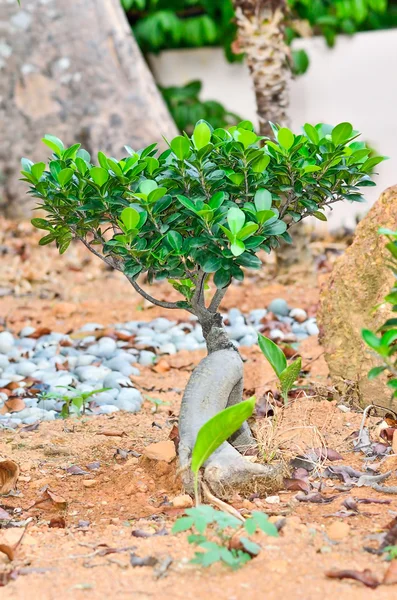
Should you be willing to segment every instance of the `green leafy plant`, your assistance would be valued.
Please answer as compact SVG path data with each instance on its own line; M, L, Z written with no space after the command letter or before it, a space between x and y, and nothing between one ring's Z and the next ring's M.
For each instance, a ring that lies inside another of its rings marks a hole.
M386 546L388 547L384 548L384 552L386 553L386 560L391 561L397 559L397 545L392 545L394 546Z
M191 531L187 539L189 543L200 547L203 551L196 551L195 556L190 563L206 567L218 562L225 564L234 570L239 568L259 553L261 549L259 545L246 536L252 535L258 530L262 531L272 537L278 537L278 531L274 524L270 523L266 514L254 510L251 517L242 524L241 520L231 514L217 510L208 505L202 505L185 511L186 515L178 519L175 523L172 530L174 534L186 531Z
M103 388L87 392L82 392L70 386L56 386L65 389L73 393L73 396L59 392L43 392L39 394L38 398L42 401L53 399L64 402L60 415L62 418L66 418L73 414L78 415L85 414L86 410L87 402L89 398L96 394L107 391L112 388Z
M301 367L301 357L299 357L289 365L288 364L284 352L271 340L260 334L258 334L258 343L262 352L268 361L279 379L280 391L286 405L288 401L288 395L300 373Z
M397 318L393 317L386 320L376 333L365 328L362 332L362 336L364 341L369 347L375 353L381 358L382 364L371 369L368 374L368 379L373 379L385 371L389 376L387 384L392 389L392 398L397 398ZM378 233L386 236L389 242L385 245L389 253L387 262L397 280L397 231L381 228ZM384 297L384 303L390 304L392 312L397 312L397 282L390 292Z
M196 122L201 119L211 122L214 129L236 125L241 121L241 117L227 110L223 105L218 102L211 100L202 101L199 97L202 85L200 81L192 81L184 86L160 87L160 88L169 110L177 126L180 131L186 131L190 136L193 132L194 128Z
M204 424L199 430L192 454L191 469L194 474L194 488L197 506L199 504L198 483L199 472L204 463L221 444L233 435L252 414L255 406L255 397L229 407L218 413Z
M61 254L65 252L73 240L80 240L86 248L110 267L123 273L137 293L153 304L166 309L185 309L198 319L209 351L208 362L221 350L231 358L223 361L222 376L228 373L239 382L233 396L233 405L239 405L239 391L243 379L242 364L223 326L219 306L233 280L244 280L245 268L258 269L263 265L258 255L262 251L271 252L281 241L292 242L290 232L295 224L310 216L326 220L325 209L342 200L362 201L362 187L373 185L370 174L383 157L368 157L369 151L364 143L357 141L358 134L348 122L335 126L306 124L301 134L296 135L289 129L272 125L273 139L257 136L250 122L244 121L227 129L214 129L206 121L198 121L191 136L183 133L168 141L168 149L158 154L155 143L137 151L127 146L125 155L120 159L98 152L96 165L88 153L77 144L67 147L56 136L46 135L43 140L52 153L48 164L22 159L22 177L29 185L31 194L39 199L38 208L45 214L32 220L33 225L45 232L40 245L55 243ZM179 447L184 449L182 468L187 467L199 427L206 410L210 416L228 405L229 400L218 384L220 373L203 366L200 362L193 375L190 389L198 399L193 410L188 402L182 402L181 419L192 410L200 414L186 417L192 428L186 427ZM157 280L168 280L174 298L160 299L148 293L137 279L143 273L149 285ZM205 385L214 391L210 402L202 394L202 380L209 378ZM234 473L233 486L243 475L245 460ZM230 479L229 453L220 470ZM247 468L247 479L255 469ZM288 386L289 379L285 376L284 386Z

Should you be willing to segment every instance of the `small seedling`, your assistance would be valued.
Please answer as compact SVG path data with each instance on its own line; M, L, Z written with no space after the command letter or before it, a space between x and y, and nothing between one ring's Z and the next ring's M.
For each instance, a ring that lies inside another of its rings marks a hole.
M71 414L84 415L86 410L87 400L94 395L106 391L112 388L104 388L95 390L88 392L81 392L70 386L57 386L57 387L66 389L71 392L75 393L75 395L71 397L60 392L46 392L39 394L39 400L47 400L54 399L64 402L60 415L63 419L69 417Z
M188 536L188 542L204 550L196 551L191 563L206 567L218 562L229 566L234 570L239 568L260 553L261 547L246 536L252 536L258 529L270 536L277 537L278 531L274 524L270 523L267 515L258 511L254 511L251 517L243 523L236 517L207 505L201 506L185 510L186 516L179 518L173 526L172 533L187 531L191 532Z
M200 469L205 462L218 447L235 433L252 414L255 406L255 396L238 404L226 408L218 413L204 424L199 430L192 454L191 469L194 474L194 486L196 505L199 506L199 499L198 478Z
M392 545L394 546L387 546L384 550L384 551L387 555L386 556L386 560L391 561L397 559L397 545Z
M258 343L261 350L275 372L279 380L280 391L284 401L284 405L288 403L288 395L300 373L301 367L301 357L299 357L289 365L287 364L287 360L282 350L271 340L258 333Z

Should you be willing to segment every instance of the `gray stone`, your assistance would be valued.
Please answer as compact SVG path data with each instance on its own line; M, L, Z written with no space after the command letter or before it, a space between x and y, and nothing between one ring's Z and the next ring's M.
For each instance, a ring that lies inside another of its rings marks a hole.
M277 298L270 303L268 307L269 311L275 313L273 314L284 316L288 316L290 311L288 304L285 300L281 298Z
M95 344L90 347L90 352L98 357L105 358L111 358L114 353L117 349L117 345L115 340L111 338L107 337L100 338L99 344Z
M257 342L257 336L255 336L252 334L248 334L239 340L240 345L243 346L252 346L256 344Z
M8 358L5 354L0 354L0 370L5 370L9 365L10 364Z
M304 325L306 325L306 330L309 335L318 335L319 333L319 329L316 323L312 322L308 322Z
M177 349L175 345L171 343L165 343L160 346L159 349L160 354L167 354L172 355L176 353L177 351Z
M10 19L10 23L15 27L20 30L25 31L29 28L32 21L32 16L27 12L23 10L20 10L14 14Z
M15 341L13 336L10 332L6 331L4 331L0 333L0 353L3 354L7 354L13 349Z
M29 336L35 332L36 330L34 327L30 326L25 326L20 332L20 337L25 337Z
M97 361L97 356L93 354L80 354L76 359L76 367L80 367L87 366L91 365L93 362Z
M101 392L92 396L91 399L92 400L99 406L106 405L111 405L114 401L117 396L119 390L115 389L111 389L111 390L105 392Z
M267 309L255 309L250 311L249 315L249 319L250 321L258 324L261 320L263 318L267 315Z
M243 323L239 323L241 324L233 325L228 328L228 333L231 339L239 340L245 336L248 332L248 327Z
M81 327L79 331L84 332L89 332L97 330L104 329L104 326L100 324L96 323L88 323Z
M120 372L116 371L112 371L107 375L103 381L103 388L114 388L121 389L121 387L132 387L133 384L129 378L125 376Z
M34 372L37 370L37 365L33 362L29 361L25 360L27 361L23 361L16 365L16 370L17 374L24 376L30 376Z
M167 331L176 324L175 321L171 321L165 318L160 317L150 322L150 325L156 332L161 333Z
M150 351L142 350L139 357L138 363L143 366L149 366L153 365L156 358L156 354Z
M272 329L269 334L269 338L274 341L280 341L284 340L285 335L284 332L279 329Z
M295 308L290 311L289 316L299 323L302 323L307 320L308 316L306 311L303 309L299 308Z
M35 339L26 337L18 340L17 343L18 348L21 348L29 350L33 350L36 346L36 341Z
M119 411L119 408L113 405L100 405L98 409L98 414L111 414Z
M111 373L110 369L104 366L96 367L98 366L88 366L84 367L78 367L75 372L79 378L82 382L90 380L100 381L104 381L105 378Z

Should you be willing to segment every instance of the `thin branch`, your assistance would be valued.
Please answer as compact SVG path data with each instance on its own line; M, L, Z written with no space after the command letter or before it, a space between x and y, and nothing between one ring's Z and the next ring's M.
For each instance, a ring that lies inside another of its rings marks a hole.
M217 311L222 300L225 295L228 288L226 286L225 288L217 289L210 303L208 310L213 313L217 312Z
M134 288L142 297L150 302L155 305L163 308L172 309L180 309L181 307L177 304L179 303L158 300L153 297L140 287L138 283L133 279L124 273L128 280ZM186 310L192 314L196 314L192 309L187 307L183 307Z
M103 261L108 265L114 269L119 271L123 273L134 288L142 297L150 302L155 305L163 308L172 309L177 309L181 308L177 303L158 300L153 297L140 287L138 283L132 278L127 275L121 268L119 263L112 257L108 257L104 256L92 247L90 243L83 238L79 236L76 237L87 247L87 249ZM194 315L196 313L193 310L189 308L184 308Z
M191 301L192 305L195 310L200 310L205 309L204 296L204 286L205 278L207 274L200 270L197 275L196 283L196 287Z

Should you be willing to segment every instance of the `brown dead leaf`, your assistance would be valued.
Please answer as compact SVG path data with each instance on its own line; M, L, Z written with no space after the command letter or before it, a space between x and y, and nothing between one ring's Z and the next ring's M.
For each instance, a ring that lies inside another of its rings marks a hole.
M9 412L18 412L22 410L26 407L26 405L23 399L18 397L19 396L11 396L4 402L4 406L0 409L0 414L5 414Z
M62 517L55 517L51 519L48 526L50 527L48 528L65 528L66 526L66 522L64 518Z
M391 442L393 441L394 435L397 431L397 429L392 427L388 427L381 430L380 435L381 438L387 440L385 441Z
M293 491L302 491L308 493L310 492L311 487L309 482L302 479L292 478L284 478L284 486L286 490Z
M178 425L174 424L172 427L172 428L169 435L169 439L174 442L176 452L178 452L179 442L180 442L179 431Z
M40 327L42 328L38 328L34 331L28 336L26 336L33 339L37 339L43 336L48 335L52 333L50 328L45 327Z
M126 437L129 435L124 431L99 431L101 432L96 432L96 435L103 435L109 437Z
M36 423L22 427L19 431L19 433L24 432L30 432L38 430L40 423L38 420Z
M295 497L298 501L302 502L317 503L319 504L332 502L337 496L324 497L320 492L314 491L307 494L307 495L303 492L299 492Z
M342 460L343 460L343 458L339 453L332 449L328 448L315 448L313 450L320 459L324 460L326 459L331 461Z
M5 586L11 581L15 581L17 578L19 573L18 570L14 569L10 571L8 571L0 572L0 587L4 587Z
M30 508L38 507L41 508L46 508L46 504L49 504L60 510L66 509L67 503L66 499L47 488L44 491L41 498L33 504Z
M17 541L13 545L8 538L8 533L14 533L11 531L6 532L0 540L0 552L6 555L10 561L13 561L15 557L17 549L21 543L24 536L27 528L25 528Z
M163 358L164 359L160 359L158 363L152 367L152 370L160 374L166 373L167 372L171 369L170 365L167 360Z
M339 580L346 579L352 579L358 581L362 583L367 587L369 587L373 589L377 588L380 584L379 580L375 576L370 569L364 569L363 571L344 569L346 570L333 570L326 572L326 577Z
M87 475L90 473L87 471L83 470L80 466L76 465L72 465L72 466L66 469L66 472L71 475Z
M19 477L20 471L19 465L15 462L11 460L2 460L0 463L0 495L5 495L15 488L18 477Z
M393 559L395 560L392 560L384 576L382 583L386 585L388 585L397 584L397 559Z
M397 430L396 428L393 435L392 444L392 449L394 454L397 454Z
M10 390L6 388L0 388L0 393L7 395L5 396L10 396L11 394L11 390Z

